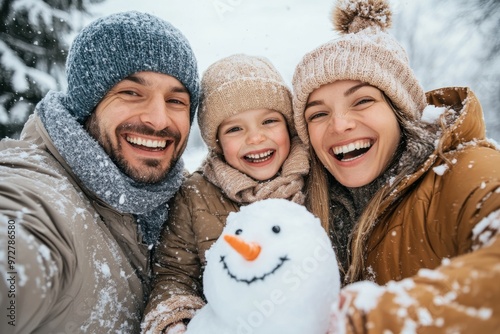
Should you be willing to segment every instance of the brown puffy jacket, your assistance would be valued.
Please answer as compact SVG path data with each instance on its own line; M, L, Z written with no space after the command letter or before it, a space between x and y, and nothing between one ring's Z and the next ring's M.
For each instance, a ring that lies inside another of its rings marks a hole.
M452 166L443 172L444 161L435 152L415 174L410 176L398 187L397 192L405 195L393 205L390 197L384 202L379 210L381 219L372 229L367 240L364 279L373 280L381 286L371 285L365 282L348 286L343 290L353 292L356 297L346 302L347 318L340 314L348 333L500 333L500 238L495 238L500 228L500 152L484 140L485 129L481 107L475 95L467 88L450 88L433 91L427 94L429 103L438 106L452 106L461 111L458 119L452 126L454 131L445 139L444 153Z
M175 198L169 214L169 222L160 239L161 243L157 248L155 259L157 264L153 268L155 276L151 298L146 308L143 326L143 331L148 332L159 333L167 326L185 319L191 319L195 311L203 306L202 275L203 269L206 264L205 253L221 234L227 217L230 212L238 212L240 206L226 197L219 188L207 181L200 172L194 172L184 183Z
M22 134L23 140L4 140L0 142L0 246L0 269L2 273L0 284L0 303L2 314L0 333L138 333L148 288L149 258L147 246L141 243L142 238L137 231L137 225L131 215L119 213L101 201L81 186L53 145L38 117L33 115L26 124Z

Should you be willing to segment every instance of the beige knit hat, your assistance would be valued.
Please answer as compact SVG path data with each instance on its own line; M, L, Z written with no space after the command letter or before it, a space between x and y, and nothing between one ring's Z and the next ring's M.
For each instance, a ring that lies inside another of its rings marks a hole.
M202 138L210 150L220 153L221 149L216 140L218 128L224 119L249 109L272 109L283 114L287 122L289 130L293 136L294 132L293 128L292 103L291 93L280 74L266 58L241 54L237 54L222 59L209 66L202 76L200 106L198 112L198 122Z
M387 95L404 117L410 120L420 119L422 112L426 105L425 94L409 65L407 54L401 45L385 31L391 24L391 11L386 0L338 0L331 17L336 30L344 35L318 47L304 56L296 68L292 81L294 92L293 101L295 126L299 136L305 144L309 143L307 128L304 117L304 109L311 92L323 85L340 80L357 80L368 83L380 89Z

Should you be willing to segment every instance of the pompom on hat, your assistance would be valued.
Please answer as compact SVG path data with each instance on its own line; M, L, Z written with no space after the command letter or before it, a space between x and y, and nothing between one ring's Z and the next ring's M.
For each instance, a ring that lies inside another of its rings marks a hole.
M295 126L299 136L305 144L309 143L307 127L304 117L304 111L309 95L320 86L340 80L357 80L368 83L384 92L400 112L402 116L410 120L420 119L422 112L426 105L425 93L409 65L408 57L402 46L385 31L391 26L391 11L387 0L339 0L334 8L332 19L335 29L343 35L322 45L305 55L297 66L292 81L294 92L293 101Z
M170 75L180 81L186 88L190 95L190 113L192 122L198 105L199 95L199 79L196 58L187 40L180 31L164 20L152 15L135 11L114 14L98 19L82 30L75 39L70 49L66 63L66 73L68 80L68 87L65 103L71 114L76 117L79 122L83 123L110 89L120 81L134 73L144 71L150 71Z
M292 99L290 90L277 70L266 58L241 54L237 54L223 58L209 66L202 76L201 87L201 96L200 107L198 111L198 123L202 137L209 149L217 153L221 153L221 149L217 142L217 133L219 125L227 118L247 110L256 109L270 109L280 112L285 117L289 130L294 135L293 122Z

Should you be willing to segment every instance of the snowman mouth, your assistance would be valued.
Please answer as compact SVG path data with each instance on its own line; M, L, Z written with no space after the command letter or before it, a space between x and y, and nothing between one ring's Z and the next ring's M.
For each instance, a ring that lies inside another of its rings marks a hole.
M282 267L285 262L289 260L289 259L286 255L284 256L279 258L279 263L270 271L266 273L261 276L254 276L253 278L249 279L240 278L233 274L229 268L225 260L225 256L220 256L220 261L223 265L223 269L227 271L227 273L230 277L232 279L238 282L245 283L249 285L257 281L264 281L265 278L273 274L281 267Z

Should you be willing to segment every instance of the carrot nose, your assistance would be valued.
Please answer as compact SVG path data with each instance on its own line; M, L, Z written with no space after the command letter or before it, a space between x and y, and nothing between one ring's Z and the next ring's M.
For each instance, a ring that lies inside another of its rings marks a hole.
M261 247L256 243L248 243L244 241L240 238L236 236L232 235L224 235L224 240L229 243L230 246L234 249L248 261L252 261L256 259L261 251Z

